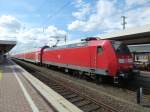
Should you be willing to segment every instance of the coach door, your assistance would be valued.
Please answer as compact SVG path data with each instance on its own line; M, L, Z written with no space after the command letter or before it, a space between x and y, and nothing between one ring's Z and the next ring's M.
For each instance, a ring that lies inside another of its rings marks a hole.
M37 64L38 62L38 52L36 52L35 57Z

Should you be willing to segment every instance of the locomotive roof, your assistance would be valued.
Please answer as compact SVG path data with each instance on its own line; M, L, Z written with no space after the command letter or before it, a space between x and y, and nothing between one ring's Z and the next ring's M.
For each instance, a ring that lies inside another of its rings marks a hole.
M94 45L97 45L98 43L91 44L92 42L103 42L107 40L92 40L92 41L80 41L80 42L72 43L72 44L67 44L67 45L60 45L55 47L46 48L45 50L61 49L60 48L76 48L76 47L84 47L84 46L94 46ZM108 41L108 40L107 41Z
M87 46L88 44L88 42L84 41L85 42L81 42L69 44L65 45L61 45L54 47L47 48L47 50L57 49L62 48L71 48L78 47Z

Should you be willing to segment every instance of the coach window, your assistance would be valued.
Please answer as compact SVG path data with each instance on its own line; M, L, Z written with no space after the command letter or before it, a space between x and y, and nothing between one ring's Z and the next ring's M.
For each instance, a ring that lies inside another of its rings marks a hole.
M97 49L97 53L100 54L101 54L103 50L102 47L103 46L98 46Z

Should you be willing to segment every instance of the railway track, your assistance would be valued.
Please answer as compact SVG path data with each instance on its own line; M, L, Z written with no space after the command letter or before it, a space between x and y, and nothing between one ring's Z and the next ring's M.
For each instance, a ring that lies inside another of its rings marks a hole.
M76 90L68 85L66 85L55 79L51 78L44 74L40 71L39 71L32 66L28 66L23 64L24 63L18 62L20 63L16 62L19 64L29 72L40 80L51 88L57 92L69 101L75 105L82 110L86 112L118 112L120 111L102 102L101 103L96 101L96 100L92 98L84 93L80 92L81 91Z

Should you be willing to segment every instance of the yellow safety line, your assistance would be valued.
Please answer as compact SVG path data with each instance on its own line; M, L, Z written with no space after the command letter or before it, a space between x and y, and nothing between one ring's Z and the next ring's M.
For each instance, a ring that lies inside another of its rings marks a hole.
M0 68L0 80L2 80L2 70Z

